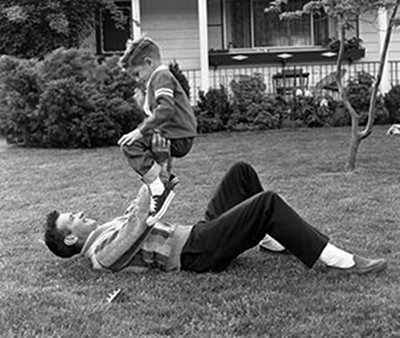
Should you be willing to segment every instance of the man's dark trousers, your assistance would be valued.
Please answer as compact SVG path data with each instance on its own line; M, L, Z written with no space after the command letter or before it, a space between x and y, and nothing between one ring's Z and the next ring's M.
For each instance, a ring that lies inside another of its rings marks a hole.
M276 193L263 191L258 175L250 165L240 161L227 172L208 205L205 214L205 220L201 221L195 225L183 249L181 256L181 269L199 272L212 271L219 271L227 267L232 260L245 251L257 245L267 234L276 240L309 267L313 266L328 242L328 238L306 222Z

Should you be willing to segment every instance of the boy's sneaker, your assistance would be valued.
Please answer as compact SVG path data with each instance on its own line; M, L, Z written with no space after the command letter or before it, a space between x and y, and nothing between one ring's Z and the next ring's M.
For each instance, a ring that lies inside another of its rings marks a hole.
M147 225L152 226L164 216L175 195L175 193L173 190L179 182L179 180L176 176L172 175L165 186L164 192L160 195L156 195L152 196L152 210L149 216L146 221Z

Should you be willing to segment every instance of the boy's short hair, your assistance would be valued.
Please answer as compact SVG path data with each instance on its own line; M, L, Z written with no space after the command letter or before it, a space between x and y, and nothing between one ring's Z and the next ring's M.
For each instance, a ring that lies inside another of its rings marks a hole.
M45 227L44 236L45 242L48 248L56 255L63 258L67 258L71 257L76 254L80 253L81 249L77 244L71 246L67 246L64 242L65 237L71 232L64 230L57 229L56 222L60 214L58 211L53 211L47 215L47 221Z
M160 49L158 45L151 39L147 37L141 37L135 40L129 39L126 44L126 49L119 61L119 65L123 70L131 66L137 66L145 63L145 58L149 57L153 59L160 60L161 58Z

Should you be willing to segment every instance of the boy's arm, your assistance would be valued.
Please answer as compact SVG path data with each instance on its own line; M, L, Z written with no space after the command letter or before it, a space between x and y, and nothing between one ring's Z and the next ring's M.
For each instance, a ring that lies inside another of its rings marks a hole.
M154 98L156 102L156 108L152 110L152 115L147 118L143 121L142 125L138 128L143 135L151 133L156 129L162 125L165 121L170 120L173 116L176 108L174 98L175 87L176 85L174 81L173 76L170 72L166 71L160 71L154 75L151 85L151 89L154 94Z

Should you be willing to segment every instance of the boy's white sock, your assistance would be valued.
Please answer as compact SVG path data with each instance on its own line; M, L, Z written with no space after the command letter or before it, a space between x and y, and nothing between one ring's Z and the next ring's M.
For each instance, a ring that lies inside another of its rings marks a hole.
M163 193L164 189L164 185L160 178L161 177L157 177L153 182L149 184L149 187L151 191L151 195L153 196L160 195Z
M354 258L353 254L351 254L341 249L340 249L329 243L328 243L321 253L319 259L325 264L332 267L341 268L350 268L355 265Z

